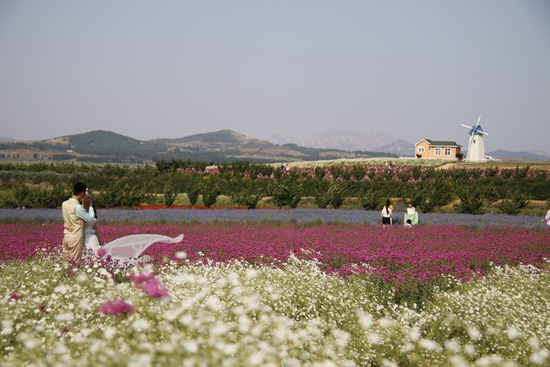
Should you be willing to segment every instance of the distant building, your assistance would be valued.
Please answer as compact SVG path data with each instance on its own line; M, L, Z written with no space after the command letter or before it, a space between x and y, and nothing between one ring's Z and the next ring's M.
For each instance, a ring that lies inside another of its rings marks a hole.
M461 151L462 146L453 141L436 141L429 139L424 139L419 142L415 144L415 153L417 158L432 159L455 159L462 156Z

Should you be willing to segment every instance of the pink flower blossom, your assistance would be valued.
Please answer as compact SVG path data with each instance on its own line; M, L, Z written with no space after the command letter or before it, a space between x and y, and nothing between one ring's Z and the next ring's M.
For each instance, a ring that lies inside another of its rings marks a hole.
M119 299L115 299L113 300L109 300L104 304L97 310L101 313L110 315L115 316L120 316L118 315L124 316L134 311L134 307L130 304L123 301Z
M133 275L133 274L129 276L130 281L137 287L141 288L148 296L154 298L158 298L169 297L168 291L162 282L156 277L151 273L142 273L137 275Z
M8 301L10 302L13 301L15 302L19 300L20 299L20 295L15 292L11 292L13 293L10 293Z

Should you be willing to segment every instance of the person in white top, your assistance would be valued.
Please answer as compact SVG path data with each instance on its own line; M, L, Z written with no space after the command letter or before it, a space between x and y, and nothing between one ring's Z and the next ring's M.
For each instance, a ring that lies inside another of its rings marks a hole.
M391 225L391 221L393 214L391 207L391 204L389 200L387 200L381 212L382 222L383 228L387 225Z
M404 221L407 222L407 220L410 220L412 225L414 225L418 224L418 214L415 209L415 208L411 202L410 201L407 205L407 212L404 216Z
M544 219L542 220L546 225L550 226L550 209L549 209Z
M97 227L97 221L93 223L85 222L84 225L84 242L83 251L89 253L90 251L94 254L97 254L99 247L103 245L99 235L99 231ZM88 211L89 215L97 219L97 216L93 207L92 202L92 197L89 191L87 190L85 195L82 200L82 206Z

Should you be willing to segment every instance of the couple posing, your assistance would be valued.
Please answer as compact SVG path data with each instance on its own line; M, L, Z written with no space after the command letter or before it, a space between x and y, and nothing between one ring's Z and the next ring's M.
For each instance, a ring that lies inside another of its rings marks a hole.
M62 203L62 213L64 221L64 236L62 244L64 256L76 260L80 260L84 251L84 255L92 250L94 254L98 251L100 245L102 245L96 225L96 218L94 209L91 203L91 196L85 184L81 182L76 182L73 187L72 197Z

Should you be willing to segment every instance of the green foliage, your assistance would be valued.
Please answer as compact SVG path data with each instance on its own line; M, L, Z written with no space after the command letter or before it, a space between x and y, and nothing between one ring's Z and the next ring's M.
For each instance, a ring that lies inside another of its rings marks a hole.
M117 207L121 206L122 201L122 197L121 190L116 186L111 186L106 190L98 195L95 195L94 199L94 203L97 208L108 208Z
M191 205L196 205L201 191L199 186L197 185L192 185L194 186L189 186L187 189L187 196L189 201Z
M0 207L3 208L17 208L17 204L14 197L13 196L13 191L9 191L7 192L0 193Z
M518 191L512 194L511 200L507 199L502 201L498 206L501 211L506 214L511 215L518 215L523 208L528 205L529 201L525 197L525 196Z
M455 209L456 212L466 214L484 214L483 203L480 191L468 189L459 191L458 196L461 202Z
M359 181L365 176L366 172L364 167L357 165L353 165L351 173L355 179Z
M253 194L249 191L245 189L243 189L238 193L232 196L231 199L233 202L240 206L244 206L248 208L249 209L255 209L259 200L261 199L261 194Z
M203 185L201 190L202 192L202 197L203 203L206 207L210 207L214 205L216 203L217 199L217 198L220 194L220 190L217 184L208 183Z
M527 177L527 174L530 168L531 167L527 166L523 168L520 169L517 165L516 168L512 175L512 178L515 180L519 180L523 179Z
M138 205L145 195L139 186L129 184L125 184L122 190L122 195L121 206L126 207L130 209Z
M282 182L277 182L269 184L268 189L268 195L272 197L274 204L281 208L284 206L288 206L291 208L296 208L298 204L301 199L301 189L299 185L292 181L287 180Z
M17 206L17 207L22 208L24 205L24 201L27 196L29 193L29 188L24 184L20 184L13 189L13 197Z
M366 210L375 210L381 208L385 199L385 197L382 191L374 189L368 189L362 193L359 197L360 202L362 207Z
M317 166L314 170L315 170L315 174L317 178L321 180L322 179L324 178L326 174L326 169L325 171L324 167Z
M425 199L423 203L420 204L422 211L426 213L433 211L435 208L439 208L448 204L455 198L454 187L453 183L449 180L437 179L434 183L427 186L424 190L424 195Z
M333 208L338 209L343 203L345 198L344 193L344 187L340 182L332 181L327 191L323 193L319 193L315 198L315 202L319 208L326 208L330 204Z
M166 172L169 170L170 166L168 163L163 160L159 160L155 162L155 166L159 172Z
M168 184L166 184L163 191L165 205L168 208L172 206L176 198L178 193L177 192L173 187L172 185Z

